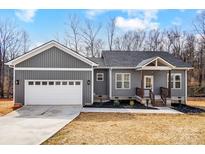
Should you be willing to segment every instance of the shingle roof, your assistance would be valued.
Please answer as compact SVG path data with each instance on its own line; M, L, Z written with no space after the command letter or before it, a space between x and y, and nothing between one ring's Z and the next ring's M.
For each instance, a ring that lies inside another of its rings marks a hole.
M175 56L167 52L157 51L103 51L102 53L102 57L104 58L93 58L92 60L98 63L97 61L99 61L99 64L103 66L110 67L135 67L139 64L144 60L149 59L155 57L159 57L165 60L169 63L177 67L191 67L191 65L182 61L181 59L174 57Z
M106 67L105 63L104 65L104 60L105 59L101 58L90 57L89 59L94 62L98 64L99 66L97 67Z

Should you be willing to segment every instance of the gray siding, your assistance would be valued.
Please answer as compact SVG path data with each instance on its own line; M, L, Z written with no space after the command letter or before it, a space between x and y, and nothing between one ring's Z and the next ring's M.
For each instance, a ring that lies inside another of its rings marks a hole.
M121 69L123 70L118 69L114 70L113 68L112 73L112 96L134 96L135 94L135 89L136 87L140 87L140 82L141 84L140 80L141 80L140 72L137 72L137 71L133 69L134 70L128 69L129 70ZM129 89L116 89L115 86L115 74L117 73L130 73L131 75L131 88Z
M185 71L183 70L178 71L180 70L173 70L172 73L181 73L182 75L181 89L172 89L171 92L172 96L180 97L184 97L185 95Z
M27 80L83 80L83 105L87 104L91 104L91 86L93 85L87 85L87 80L89 80L91 81L92 72L90 71L50 71L28 71L16 70L15 73L16 80L20 80L20 84L19 85L15 85L15 102L21 103L24 104L24 81Z
M95 69L94 72L94 93L97 95L109 95L109 70L107 69ZM96 74L98 73L104 73L104 81L97 81L96 78Z
M18 67L42 67L59 68L91 68L91 66L84 62L70 55L59 49L55 47L53 47L35 56L20 63L15 66Z
M115 69L117 70L112 70L112 96L134 96L136 87L141 87L141 72L139 71L134 70L130 69L126 70L125 69L119 70L121 69ZM168 71L144 71L144 75L153 75L154 81L154 93L158 95L160 92L160 87L167 87L167 77ZM116 89L115 86L115 74L117 73L130 73L131 75L131 88L129 89ZM180 71L178 71L172 70L172 73L180 73L182 74L182 78L181 89L172 89L171 94L172 92L172 96L176 96L177 97L179 96L184 97L185 95L185 81L184 70Z

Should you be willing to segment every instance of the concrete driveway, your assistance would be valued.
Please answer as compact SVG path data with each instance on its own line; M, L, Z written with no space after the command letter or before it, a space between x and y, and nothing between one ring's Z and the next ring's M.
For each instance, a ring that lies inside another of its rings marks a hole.
M25 106L5 116L1 117L0 118L0 144L40 144L56 133L56 132L62 128L76 117L79 115L81 108L80 106Z

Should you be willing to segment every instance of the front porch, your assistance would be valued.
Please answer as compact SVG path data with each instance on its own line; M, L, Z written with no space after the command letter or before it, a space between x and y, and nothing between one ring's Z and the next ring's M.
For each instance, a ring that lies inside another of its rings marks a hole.
M106 72L106 77L103 83L99 87L99 82L96 89L94 98L94 102L99 103L103 103L113 101L117 101L121 102L126 100L127 101L131 101L133 100L146 106L154 107L158 106L159 107L171 106L171 102L175 99L177 100L182 98L186 98L186 93L185 86L187 81L183 82L182 78L186 79L186 72L181 70L175 70L175 66L173 66L159 57L154 58L145 60L136 67L134 68L108 68L106 71L105 69L102 71ZM109 89L102 92L104 93L99 94L102 90L105 85L109 85L103 89ZM102 72L98 68L97 73ZM179 74L176 76L171 76L174 74Z

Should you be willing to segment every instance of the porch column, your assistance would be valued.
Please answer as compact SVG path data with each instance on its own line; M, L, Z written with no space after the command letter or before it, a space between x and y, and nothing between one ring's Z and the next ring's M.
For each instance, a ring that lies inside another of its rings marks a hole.
M168 97L171 98L171 70L169 70L169 75L168 88Z
M144 97L144 89L143 91L144 87L144 73L142 69L141 71L141 85L142 93L142 97Z

